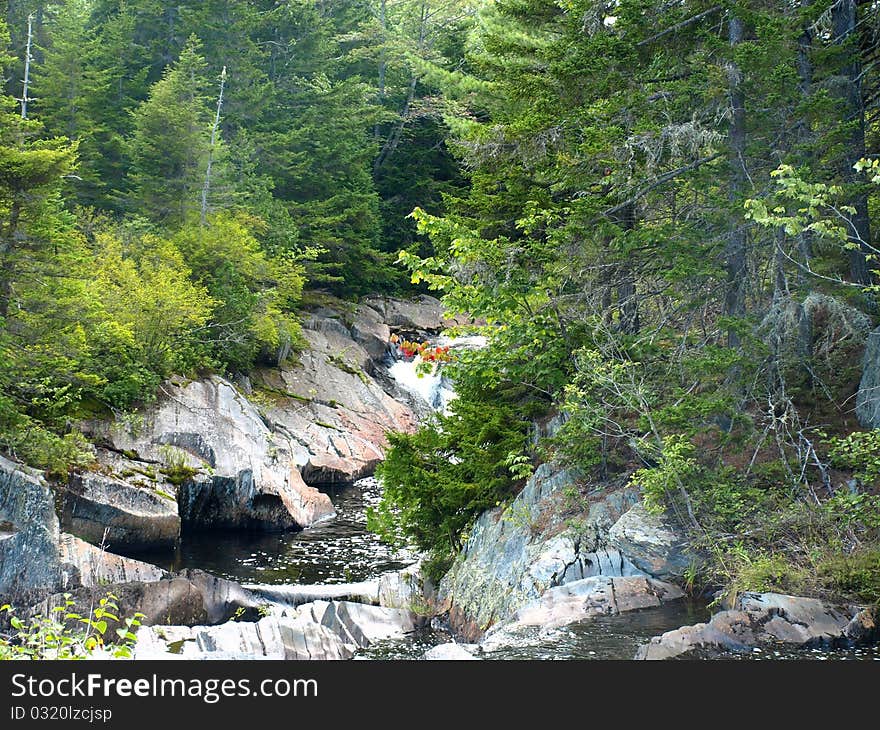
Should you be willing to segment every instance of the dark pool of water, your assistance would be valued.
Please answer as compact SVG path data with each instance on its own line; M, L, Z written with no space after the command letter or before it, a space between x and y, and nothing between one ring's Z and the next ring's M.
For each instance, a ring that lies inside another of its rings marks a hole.
M383 543L366 529L366 509L378 503L382 491L374 478L367 478L352 484L326 489L337 511L337 517L333 520L301 531L277 533L252 533L205 531L183 533L178 549L135 556L173 571L189 568L199 568L218 576L244 583L283 584L326 584L359 581L374 577L383 572L400 569L414 562L415 556L404 551L398 551Z

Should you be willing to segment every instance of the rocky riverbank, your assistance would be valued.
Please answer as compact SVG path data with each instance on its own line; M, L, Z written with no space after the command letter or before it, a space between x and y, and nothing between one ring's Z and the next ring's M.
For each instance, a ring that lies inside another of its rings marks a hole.
M446 326L438 300L424 297L411 301L380 299L351 308L341 303L312 311L303 326L308 345L297 361L257 371L234 382L218 375L190 381L174 377L163 385L154 404L138 412L79 424L95 445L95 468L72 475L68 483L49 483L41 473L0 458L0 597L22 612L46 613L68 593L79 606L109 592L117 596L121 614L145 613L145 625L212 626L231 620L261 621L272 601L235 583L192 570L172 573L125 555L168 548L188 529L270 531L308 528L335 518L334 506L322 487L370 474L383 456L388 431L412 431L430 407L413 393L401 392L387 372L386 350L392 331L428 336ZM406 586L406 580L396 576L382 581L382 600L394 602L392 586ZM372 632L350 630L360 643ZM402 611L399 607L382 606L377 597L376 610ZM345 608L346 600L329 604Z
M491 655L570 627L674 607L685 600L683 575L699 561L671 520L645 511L637 487L587 483L575 472L543 463L511 504L484 512L471 528L464 549L438 587L423 579L416 565L355 582L326 585L263 585L224 579L196 569L166 570L126 555L169 547L189 530L277 531L320 528L336 518L327 488L369 475L383 457L388 431L412 431L433 406L390 376L387 346L393 331L424 338L447 326L439 302L425 296L418 301L376 300L353 307L319 307L304 323L308 346L297 362L258 370L234 381L216 376L193 381L174 379L164 385L157 401L141 412L82 424L96 445L96 467L59 485L20 465L0 458L0 598L26 612L46 614L69 594L77 605L90 605L109 592L117 596L121 615L145 614L135 650L135 658L232 658L347 659L380 642L404 641L429 629L451 641L426 652L427 659L465 659ZM840 646L877 641L876 615L861 606L833 606L811 599L771 594L746 594L704 622L681 626L654 637L635 652L638 659L723 655L782 645L795 647Z

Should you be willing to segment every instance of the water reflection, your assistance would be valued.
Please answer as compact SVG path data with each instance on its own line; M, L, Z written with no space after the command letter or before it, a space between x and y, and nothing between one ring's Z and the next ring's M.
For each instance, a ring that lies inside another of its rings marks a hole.
M350 582L368 579L386 571L401 569L415 561L415 554L392 549L366 530L366 509L378 503L382 491L374 478L368 478L327 490L338 512L334 520L297 532L271 533L251 533L206 531L183 534L178 548L174 552L143 554L136 556L172 571L188 568L199 568L218 576L244 583L284 584L289 583L309 584Z

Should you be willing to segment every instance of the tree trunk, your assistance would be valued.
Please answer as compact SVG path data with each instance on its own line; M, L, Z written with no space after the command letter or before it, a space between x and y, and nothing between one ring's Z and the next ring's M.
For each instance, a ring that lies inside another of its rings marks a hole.
M835 43L844 49L835 86L836 93L841 102L843 123L848 125L849 129L844 138L844 153L841 162L841 173L844 183L859 186L849 202L855 210L847 230L849 253L850 274L853 281L865 285L871 283L872 277L868 267L866 256L870 245L870 224L868 212L868 195L864 187L865 180L853 167L857 161L865 156L865 111L861 88L861 63L858 40L857 21L857 4L855 0L839 0L832 7L832 23Z
M27 119L27 108L29 96L30 69L32 58L33 26L34 18L34 14L28 15L28 25L24 72L23 79L23 90L21 100L21 119Z
M746 191L747 175L745 164L746 132L745 123L745 104L741 72L736 62L732 57L728 70L729 89L732 114L729 135L729 159L731 170L729 197L733 208L740 204ZM728 317L742 317L745 313L746 269L746 231L741 215L733 215L731 222L731 227L725 252L726 288L724 312ZM733 53L742 41L744 33L742 20L732 14L729 19L729 42ZM740 347L740 338L734 328L729 328L727 334L728 346L733 348Z
M381 39L382 45L378 66L378 85L377 96L379 105L384 107L386 92L385 86L386 80L386 55L384 46L387 41L387 29L386 0L380 0L379 13L379 21L382 33ZM377 141L381 138L381 125L377 122L374 126L374 136Z
M6 320L11 302L14 273L13 259L16 239L21 211L21 202L17 197L13 201L10 208L9 220L0 245L0 319Z
M224 91L227 75L226 66L224 66L221 73L219 94L214 121L212 127L209 152L206 169L206 174L201 199L201 211L200 218L202 226L206 225L208 209L208 199L210 191L212 170L218 131L220 125Z
M812 95L813 73L813 67L811 57L813 34L809 24L805 24L798 40L797 69L799 81L798 86L802 102L806 103ZM797 144L801 146L801 153L808 164L814 155L806 149L810 136L809 126L805 118L801 116L797 123L795 132ZM812 255L812 231L804 230L798 236L798 249L801 261L804 266L809 268ZM798 283L802 286L807 285L804 270L798 269ZM812 4L812 0L802 0L801 6L804 10Z
M629 263L625 262L621 266L619 283L617 288L618 302L619 330L625 334L636 334L639 330L639 303L636 291L636 286L634 274ZM632 231L635 226L635 205L631 202L622 209L618 219L618 224L623 231Z

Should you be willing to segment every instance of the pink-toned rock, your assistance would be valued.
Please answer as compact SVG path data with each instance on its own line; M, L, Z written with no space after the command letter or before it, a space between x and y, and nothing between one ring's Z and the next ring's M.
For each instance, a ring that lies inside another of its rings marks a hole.
M604 576L595 576L549 589L535 602L522 608L515 614L512 628L523 626L541 626L545 628L557 627L601 615L613 615L641 609L659 607L662 603L683 598L684 594L677 586L645 576L612 577Z
M319 329L305 330L310 347L302 354L299 364L259 369L251 375L255 389L266 394L263 410L265 417L277 434L286 439L306 482L312 484L347 482L372 474L376 466L384 457L388 431L413 432L417 425L416 416L408 407L392 398L364 369L365 351L351 339L346 339L334 328L324 325Z
M240 528L274 530L308 526L336 514L328 496L306 485L298 469L299 463L288 439L271 431L255 406L231 382L217 376L195 381L172 380L163 384L158 401L132 418L96 427L104 432L97 434L117 450L150 465L157 474L187 467L197 472L181 483L177 496L180 518L185 523L208 527Z
M635 659L667 659L695 652L744 651L763 645L819 646L854 640L852 623L857 620L842 608L832 606L816 599L772 593L746 593L738 596L734 608L718 612L707 622L684 627L653 638L638 649ZM857 633L860 639L870 639L871 633ZM863 615L857 612L856 617Z

